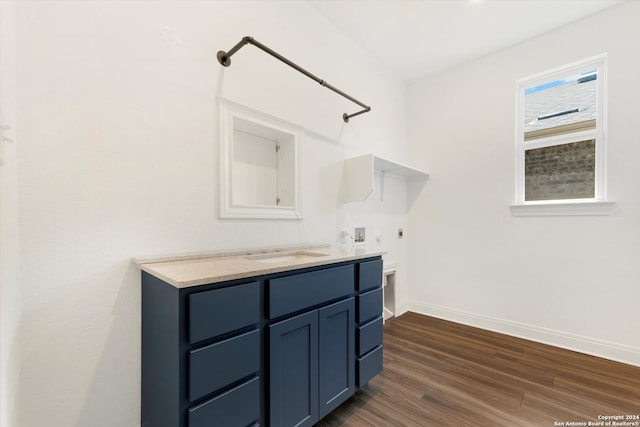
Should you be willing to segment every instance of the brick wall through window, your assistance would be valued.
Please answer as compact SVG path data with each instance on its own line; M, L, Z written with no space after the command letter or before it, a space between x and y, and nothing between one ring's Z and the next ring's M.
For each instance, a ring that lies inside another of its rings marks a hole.
M579 142L525 150L525 201L593 198L595 193L595 140L588 140Z

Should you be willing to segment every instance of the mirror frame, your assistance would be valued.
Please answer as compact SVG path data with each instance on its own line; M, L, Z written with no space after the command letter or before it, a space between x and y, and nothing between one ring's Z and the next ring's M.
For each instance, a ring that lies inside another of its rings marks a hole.
M223 98L218 98L219 120L219 149L220 177L220 218L227 219L302 219L302 193L301 176L303 127ZM289 206L245 205L234 204L232 181L234 135L234 122L235 118L254 123L258 125L292 137L295 151L294 158L294 177L293 181L294 204Z

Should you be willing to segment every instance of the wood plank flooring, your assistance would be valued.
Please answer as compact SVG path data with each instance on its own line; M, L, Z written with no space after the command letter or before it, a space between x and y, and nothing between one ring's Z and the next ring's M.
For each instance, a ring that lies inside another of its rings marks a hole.
M458 426L556 426L587 425L600 422L598 415L640 416L640 368L455 323L413 313L407 313L386 323L384 331L384 371L337 409L318 423L317 427ZM617 420L630 422L629 426L640 426L640 419Z

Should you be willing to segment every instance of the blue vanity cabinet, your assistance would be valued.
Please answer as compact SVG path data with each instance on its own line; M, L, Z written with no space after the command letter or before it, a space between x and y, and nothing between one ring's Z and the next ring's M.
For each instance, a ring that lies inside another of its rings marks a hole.
M345 265L268 281L269 316L285 316L286 318L269 325L269 425L281 427L298 426L311 426L355 393L355 270L353 265ZM291 293L305 293L292 299Z
M382 371L383 367L383 321L382 317L383 307L382 270L382 259L360 262L357 267L357 332L356 387L363 387L369 380Z
M355 392L354 337L354 324L355 298L351 298L281 321L269 326L270 362L269 370L270 378L270 426L311 426L345 401Z
M267 274L241 279L179 288L143 270L142 277L142 306L141 427L270 427L311 426L345 401L382 369L382 327L379 319L382 309L382 262L380 256Z
M178 289L143 271L142 286L142 392L141 425L145 427L206 427L215 426L242 427L259 422L261 415L261 336L260 283L252 281Z

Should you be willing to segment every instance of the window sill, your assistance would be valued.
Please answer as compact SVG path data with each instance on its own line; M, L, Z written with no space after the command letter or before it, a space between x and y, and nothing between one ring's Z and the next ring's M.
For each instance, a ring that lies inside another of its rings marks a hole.
M512 216L597 216L608 215L612 212L615 202L601 201L595 201L589 200L587 201L532 202L510 205L511 212Z

